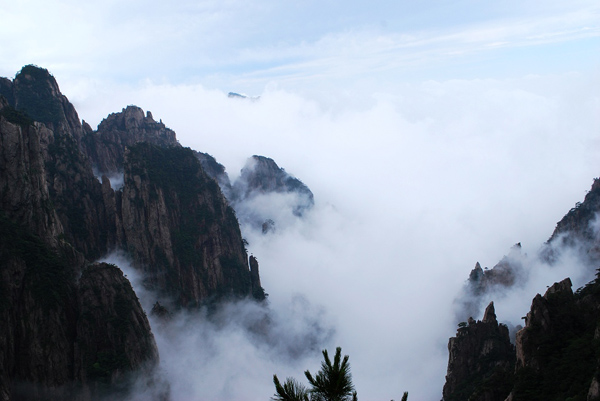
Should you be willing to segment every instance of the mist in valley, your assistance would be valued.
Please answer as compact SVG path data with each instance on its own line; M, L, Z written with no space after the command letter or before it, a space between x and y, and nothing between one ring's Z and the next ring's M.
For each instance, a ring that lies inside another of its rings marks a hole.
M401 97L373 100L373 106L332 111L321 104L284 91L264 92L258 102L231 101L222 93L195 88L194 97L177 96L186 109L164 101L163 91L178 88L145 88L143 105L175 130L182 145L213 154L234 180L251 154L270 156L289 173L300 179L314 192L315 206L301 217L292 214L296 198L281 193L257 197L237 210L249 252L259 259L262 284L269 295L267 308L244 302L225 305L213 316L178 312L167 326L150 317L161 354L161 367L176 398L267 400L273 394L272 375L302 379L304 369L317 370L323 349L339 346L349 356L358 397L371 400L400 398L404 390L415 400L439 399L448 359L447 340L456 333L456 300L464 291L465 281L477 261L490 269L520 241L526 277L511 289L485 295L477 319L489 301L495 301L497 317L511 326L522 324L533 297L555 282L571 276L575 289L594 276L594 268L586 267L575 252L568 249L552 267L536 258L561 216L583 198L597 173L593 161L597 156L597 119L592 112L598 101L589 84L590 77L567 75L560 77L532 77L512 82L488 80L422 84ZM274 219L276 229L265 233L250 220ZM140 295L147 312L156 299ZM255 330L266 318L270 323L261 335ZM582 96L575 99L569 96L577 85Z
M248 251L259 260L262 286L269 295L266 307L243 301L225 304L213 311L172 311L171 321L165 323L149 313L156 301L168 306L170 301L144 289L142 278L119 253L105 256L127 273L149 317L160 352L160 366L153 387L142 377L133 400L169 390L174 400L267 400L275 393L271 376L303 378L303 370L318 371L322 348L332 352L338 346L348 355L359 400L399 400L407 390L411 401L440 400L448 359L447 344L465 313L457 299L464 297L466 280L477 262L490 269L519 242L524 273L514 286L493 291L475 300L474 318L479 320L487 303L494 300L498 320L512 327L522 324L533 297L555 282L571 276L575 289L593 277L595 266L585 266L577 250L566 249L552 267L537 257L559 220L583 198L597 176L600 150L599 6L596 1L510 1L492 6L481 2L352 2L300 3L258 1L104 2L13 2L0 5L0 30L8 40L0 50L0 76L12 77L22 66L33 63L50 70L81 118L95 128L106 116L134 103L174 130L181 145L215 156L234 182L251 155L265 155L309 187L314 195L314 206L299 216L294 214L295 195L264 194L235 205ZM275 228L265 233L257 222L271 219ZM228 92L245 93L256 99L230 98ZM114 189L122 177L110 177Z

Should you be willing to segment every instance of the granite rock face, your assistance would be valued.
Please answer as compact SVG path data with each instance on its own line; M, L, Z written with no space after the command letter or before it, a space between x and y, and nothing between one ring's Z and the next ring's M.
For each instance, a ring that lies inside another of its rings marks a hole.
M5 213L11 218L29 226L36 223L39 227L33 231L47 240L56 242L56 237L61 236L81 252L95 259L108 250L106 217L100 184L93 174L89 159L82 151L83 129L74 108L60 92L56 81L46 70L32 66L25 66L13 81L6 85L4 91L13 101L3 108L14 110L17 114L12 114L12 118L4 113L2 125L3 158L0 160L3 180L19 179L18 183L5 181L1 196ZM21 202L26 198L31 200L29 206Z
M508 329L504 324L499 324L496 317L493 303L490 303L486 309L483 319L479 322L471 319L465 324L461 324L455 337L451 338L448 345L449 353L449 359L446 380L443 390L443 400L503 401L510 392L510 382L506 382L506 378L511 376L514 369L515 355L514 347L510 342Z
M539 336L535 336L535 332L542 332L546 335L551 335L553 331L558 329L557 324L552 305L559 297L563 303L574 303L571 280L568 278L560 282L552 285L543 296L537 294L534 298L530 309L525 318L525 327L517 333L516 339L517 351L517 367L522 368L529 367L535 370L539 370L542 366L534 351L539 345Z
M235 199L242 200L261 194L270 193L293 193L301 196L294 208L294 213L300 215L306 210L312 207L314 203L314 196L308 187L299 180L289 174L275 163L273 159L262 156L255 155L250 158L242 170L239 179L234 183L233 187L235 195Z
M600 318L600 278L596 279L574 293L571 288L571 280L568 278L550 286L544 295L538 295L533 299L530 312L526 315L526 326L516 334L516 356L515 385L511 394L512 400L577 399L598 399L596 394L599 369L600 348L598 346L598 322Z
M600 211L600 179L596 178L587 194L582 202L578 202L557 224L555 229L542 252L542 256L550 263L553 263L565 249L576 249L583 259L583 263L594 269L597 267L600 261L600 220L598 220L598 214Z
M275 231L280 224L301 217L314 206L314 195L307 186L281 168L270 158L255 155L249 158L240 175L231 186L228 197L243 223L263 232L264 234ZM272 206L268 208L264 208L265 203Z
M597 400L599 396L600 354L599 340L600 334L600 272L595 279L574 293L571 288L572 284L569 278L551 285L544 295L536 295L525 318L525 327L517 332L515 346L509 344L507 328L497 324L494 311L488 307L482 321L470 320L459 325L457 336L450 339L448 373L443 391L443 400L483 400L532 401L573 399L578 400Z
M533 299L530 310L525 317L525 326L515 334L515 369L512 375L506 375L502 384L496 385L511 388L507 401L524 400L591 400L600 399L600 355L598 322L600 318L600 277L598 271L595 279L573 293L571 282L568 278L549 287L544 295L537 294ZM536 261L552 266L566 253L570 264L577 263L581 272L589 272L597 268L600 261L600 228L598 217L600 210L600 179L596 178L585 199L569 211L558 223L552 235L536 257ZM521 254L518 243L506 257L491 269L482 269L478 263L470 274L462 294L456 301L459 310L458 317L461 321L467 313L477 314L483 299L493 296L504 296L506 290L527 281L528 276L526 255ZM483 388L479 382L475 388Z
M158 351L147 318L139 303L130 283L119 268L111 264L99 263L85 268L79 281L78 290L78 316L76 328L76 342L74 350L75 366L75 377L90 388L90 393L114 393L114 389L124 390L132 372L141 371L140 374L149 375L159 360Z
M0 317L4 323L0 327L0 400L42 400L59 399L92 400L110 393L119 386L125 392L127 376L143 369L151 369L158 361L156 346L146 317L128 281L116 266L99 265L82 268L71 255L73 249L65 245L53 248L26 229L2 217L0 221L0 256L2 263L0 273Z
M83 122L46 69L26 65L13 80L0 78L0 320L0 400L43 400L58 399L93 400L126 393L133 377L140 374L151 376L153 367L158 363L158 353L148 321L129 282L117 266L91 263L112 250L122 250L132 258L134 266L144 272L148 286L172 299L177 306L192 307L227 297L264 299L256 263L251 270L236 216L214 180L205 173L193 152L180 146L173 132L138 107L130 106L106 118L95 132ZM123 175L123 185L115 185L114 173Z
M124 155L126 148L140 142L146 142L162 147L179 146L175 132L166 127L162 122L156 122L150 111L145 114L143 110L136 106L129 106L118 113L112 113L99 124L97 131L88 131L84 138L86 151L95 167L100 175L114 176L123 172Z
M235 214L220 191L218 184L204 173L198 160L190 149L177 147L163 148L145 143L141 143L128 149L125 155L125 177L121 204L124 238L124 243L138 265L146 273L147 281L151 288L165 292L181 306L192 307L214 298L250 296L260 289L253 288L247 254Z
M524 262L526 255L522 253L521 244L517 243L511 248L509 253L502 258L499 262L490 269L487 268L483 269L478 261L471 271L461 294L455 301L457 308L457 320L464 320L469 316L473 316L478 315L483 307L482 302L488 295L505 290L526 281L527 277L527 272L524 267Z
M64 232L62 224L56 212L51 206L50 193L46 178L46 168L47 146L53 133L42 124L22 125L11 123L7 119L0 117L0 172L0 188L2 188L0 199L1 210L10 218L29 228L32 232L51 244L56 245L58 235Z

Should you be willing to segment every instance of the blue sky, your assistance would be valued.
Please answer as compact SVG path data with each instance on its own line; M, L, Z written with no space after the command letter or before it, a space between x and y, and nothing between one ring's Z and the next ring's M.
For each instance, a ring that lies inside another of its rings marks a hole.
M43 65L58 76L104 79L119 83L136 83L145 79L176 84L197 83L226 90L233 87L260 93L268 82L276 81L284 86L318 85L320 81L334 77L348 81L371 78L396 81L410 81L430 79L514 77L519 75L588 69L598 63L600 24L600 7L596 1L513 1L492 3L477 1L383 1L366 3L362 1L226 1L183 1L172 4L156 1L99 2L53 1L3 1L0 6L3 19L0 34L11 39L0 49L0 72L10 76L23 65L29 63Z
M315 194L315 211L304 219L287 221L275 235L265 236L243 226L250 250L260 259L262 282L276 311L290 321L304 321L302 313L290 311L295 294L302 294L336 332L327 347L341 346L349 354L359 398L373 400L399 399L408 390L412 401L440 399L447 362L447 339L456 332L452 302L476 261L491 268L517 241L532 256L550 235L557 221L582 198L600 172L600 3L596 1L265 1L73 1L0 1L0 76L13 77L23 65L32 63L49 69L82 118L95 127L105 116L135 103L174 130L182 144L214 155L234 178L251 154L266 155L307 184ZM273 394L271 375L302 377L303 369L317 369L320 355L285 364L235 330L217 335L228 340L207 357L202 347L164 353L161 359L170 371L175 398L265 400ZM533 278L516 293L494 295L499 320L520 323L534 295L569 274L577 286L586 280L574 258L551 271L531 260ZM226 98L229 91L262 96L257 103ZM205 344L194 336L213 330L195 328L180 343ZM277 210L282 200L264 199L263 210ZM203 355L210 360L204 365L189 355Z

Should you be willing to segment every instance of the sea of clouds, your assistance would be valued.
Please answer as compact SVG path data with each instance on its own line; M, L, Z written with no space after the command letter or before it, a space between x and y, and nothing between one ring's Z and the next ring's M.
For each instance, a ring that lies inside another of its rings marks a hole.
M598 172L600 119L597 74L572 73L554 76L528 76L520 79L431 81L401 85L374 93L353 91L319 97L268 86L257 102L226 98L226 93L197 86L175 86L149 83L138 89L113 89L110 103L137 104L174 129L181 144L214 155L234 179L251 154L269 156L287 171L302 180L315 194L315 207L301 219L284 213L286 199L270 197L280 228L265 235L249 225L241 227L249 249L259 260L262 284L269 296L269 312L249 303L225 305L216 321L201 315L178 314L169 329L152 322L161 355L161 365L175 399L266 400L273 394L272 375L293 376L302 381L304 369L318 370L321 349L339 346L348 354L359 399L373 400L399 399L405 390L414 401L440 399L446 371L448 338L456 333L454 302L476 262L492 267L519 241L525 254L535 255L564 214L585 196ZM497 295L496 310L499 320L520 324L535 294L568 275L580 286L590 275L577 275L580 267L576 257L566 257L555 268L533 262L528 282L509 296ZM76 106L81 116L96 124L108 113L101 95L94 100L81 98ZM267 316L272 320L268 335L258 336L248 327ZM151 295L143 300L147 309L154 301ZM261 204L261 213L268 213L269 204Z

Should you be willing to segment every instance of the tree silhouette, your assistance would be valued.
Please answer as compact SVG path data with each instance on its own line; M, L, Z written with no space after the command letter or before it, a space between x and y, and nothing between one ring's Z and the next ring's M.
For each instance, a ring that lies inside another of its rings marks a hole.
M348 362L349 356L341 357L341 347L337 347L333 362L331 362L327 350L322 351L324 360L321 364L321 368L314 377L307 369L304 373L312 388L307 390L305 386L301 384L292 378L287 378L282 386L276 374L272 377L276 390L276 394L271 399L275 401L357 401L357 394L354 388L350 371L350 366ZM407 401L408 396L408 392L405 392L401 401Z
M346 401L351 400L354 393L354 388L350 371L350 366L348 362L349 356L345 355L342 361L341 354L341 347L337 347L335 356L332 364L326 349L322 351L324 359L321 365L321 369L314 378L309 371L305 371L305 375L312 387L310 393L315 396L315 400L334 401Z
M298 382L293 378L287 378L285 382L282 386L276 374L273 377L273 381L276 389L276 393L272 399L276 401L309 401L308 392L304 385Z

